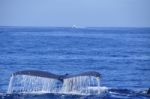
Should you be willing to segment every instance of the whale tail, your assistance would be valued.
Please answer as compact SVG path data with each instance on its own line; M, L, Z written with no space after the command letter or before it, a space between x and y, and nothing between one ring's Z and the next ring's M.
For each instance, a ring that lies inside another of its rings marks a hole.
M81 76L91 76L101 78L101 74L97 72L93 71L90 71L77 74L71 75L67 74L63 75L58 75L44 71L32 70L23 70L25 71L20 71L13 73L13 76L22 75L36 76L39 77L50 78L59 80L63 82L64 79L76 77Z

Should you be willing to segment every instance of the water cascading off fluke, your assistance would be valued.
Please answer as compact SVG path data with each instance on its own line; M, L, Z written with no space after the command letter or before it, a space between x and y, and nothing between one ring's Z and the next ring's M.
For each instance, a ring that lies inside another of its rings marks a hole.
M94 72L87 72L75 75L55 75L54 73L54 76L50 74L52 73L42 72L44 71L40 72L39 70L37 75L36 72L37 71L33 71L29 70L31 71L26 71L14 73L10 79L9 87L8 88L8 92L9 94L14 93L63 93L67 94L71 93L78 94L87 94L91 93L91 88L94 87L100 88L100 75L97 75L100 73ZM96 93L100 93L100 91L95 91ZM41 76L40 74L41 72Z
M61 87L61 83L60 81L55 79L51 79L39 77L34 76L22 75L16 75L18 76L11 77L10 83L9 84L8 93L30 93L43 92L54 93L58 92L58 89L59 91Z

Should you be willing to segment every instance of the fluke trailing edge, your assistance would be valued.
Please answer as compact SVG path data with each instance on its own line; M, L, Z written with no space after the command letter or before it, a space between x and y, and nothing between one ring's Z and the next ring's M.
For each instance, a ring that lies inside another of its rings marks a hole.
M67 74L63 75L58 75L51 73L43 71L33 70L23 70L25 71L20 71L13 73L14 76L19 75L24 75L35 76L39 77L50 78L59 80L63 82L64 79L75 77L82 76L92 76L100 78L101 77L100 73L93 71L85 72L78 74L71 75Z

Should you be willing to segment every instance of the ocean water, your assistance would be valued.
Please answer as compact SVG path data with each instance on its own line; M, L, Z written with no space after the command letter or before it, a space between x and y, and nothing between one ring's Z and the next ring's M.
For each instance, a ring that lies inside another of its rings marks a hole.
M150 96L145 94L147 89L150 87L150 28L93 28L81 28L47 27L0 27L0 99L38 99L61 99L77 99L81 98L90 99L108 98L113 99L149 99ZM11 94L7 94L7 91L11 74L17 71L21 71L22 70L41 70L50 72L58 74L72 74L81 73L87 71L95 71L99 72L102 76L101 81L101 86L107 87L108 91L104 94L94 95L86 95L64 94L41 93L37 94L21 94L17 93Z

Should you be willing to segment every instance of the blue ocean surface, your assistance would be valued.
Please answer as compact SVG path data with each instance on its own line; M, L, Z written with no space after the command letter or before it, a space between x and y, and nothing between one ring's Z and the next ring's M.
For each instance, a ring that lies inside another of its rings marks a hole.
M82 28L58 27L0 27L0 99L64 99L97 99L101 98L108 99L150 99L150 95L145 94L147 90L150 86L150 28L100 28L96 27ZM64 94L55 94L51 93L39 94L21 94L17 93L11 94L7 94L7 91L11 75L13 73L22 70L41 70L51 72L57 74L72 74L81 73L87 71L95 71L99 72L102 76L101 81L101 86L107 87L108 89L107 93L96 95L86 95Z

